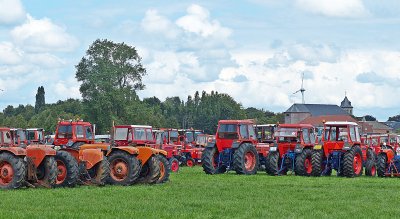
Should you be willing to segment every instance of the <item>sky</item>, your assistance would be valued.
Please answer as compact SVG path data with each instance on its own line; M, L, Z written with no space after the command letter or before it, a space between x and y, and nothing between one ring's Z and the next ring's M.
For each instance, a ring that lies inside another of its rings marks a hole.
M216 91L229 94L245 107L256 107L275 112L283 112L294 103L301 103L301 94L295 92L301 88L301 75L304 73L305 103L340 104L346 94L353 106L355 116L372 115L382 121L400 113L400 3L396 0L334 0L266 0L152 1L116 0L112 1L90 0L75 1L27 0L0 0L0 110L8 105L33 104L38 86L44 86L46 93L46 102L51 103L69 98L81 98L79 84L75 78L76 66L91 43L97 39L107 39L116 42L124 42L136 48L147 71L147 75L143 79L146 89L138 92L140 98L155 96L163 100L167 97L178 96L184 99L198 91Z

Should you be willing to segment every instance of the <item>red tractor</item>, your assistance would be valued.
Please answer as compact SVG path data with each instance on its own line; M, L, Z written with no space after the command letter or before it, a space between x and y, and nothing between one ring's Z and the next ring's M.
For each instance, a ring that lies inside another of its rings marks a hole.
M182 145L176 143L178 140L178 131L175 129L161 129L159 130L154 130L154 134L156 141L156 145L155 143L154 148L165 150L168 154L166 156L169 162L170 166L172 172L178 172L180 163L179 160L181 160L181 153Z
M312 171L312 167L311 163L313 146L315 145L316 139L313 126L309 124L280 124L276 129L274 134L276 139L274 143L270 146L266 164L266 172L271 175L277 175L286 174L290 170L297 174L295 175L310 176Z
M44 129L42 128L29 128L25 130L26 134L27 142L29 144L45 144L45 136Z
M13 132L8 128L1 127L0 130L0 189L13 189L22 187L26 185L33 187L38 186L42 186L50 188L54 186L55 184L57 172L56 165L54 158L56 151L48 146L33 145L27 146L24 144L15 144L15 142L25 143L25 132L20 129L13 129Z
M274 133L277 126L276 124L263 124L261 125L256 125L255 127L255 131L257 135L257 138L260 143L273 143L275 138L274 137Z
M169 180L170 170L171 172L170 165L166 157L167 156L167 152L163 150L154 148L155 142L151 126L137 125L119 125L112 127L114 128L112 141L115 148L126 147L137 149L139 151L138 158L141 164L141 168L138 181L144 183L163 183ZM111 176L117 176L119 171L119 166L124 166L124 163L110 158L111 170Z
M370 158L367 157L367 149L366 145L361 144L361 141L359 133L359 128L356 122L325 122L322 137L322 141L313 147L312 162L312 169L311 176L331 175L333 169L337 171L338 176L354 177L361 176L363 171L363 162Z
M204 150L202 156L202 163L203 169L206 174L214 174L223 173L230 170L235 170L237 174L245 174L247 175L256 174L259 164L259 153L256 148L262 145L257 143L257 141L254 129L254 124L252 120L219 120L215 141L210 142ZM267 150L267 146L263 149Z
M179 138L182 145L181 156L181 163L184 164L189 167L192 167L198 163L200 163L202 154L203 148L200 148L196 147L196 140L198 135L203 134L202 131L198 130L188 129L183 129L185 130L180 130L180 136Z

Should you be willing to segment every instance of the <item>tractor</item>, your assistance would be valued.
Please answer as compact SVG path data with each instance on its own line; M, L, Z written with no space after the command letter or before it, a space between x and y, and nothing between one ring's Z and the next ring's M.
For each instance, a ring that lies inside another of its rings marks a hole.
M361 176L363 172L363 162L371 159L367 155L367 149L366 145L361 144L361 139L359 133L359 127L357 123L351 122L326 122L324 125L322 137L320 142L314 146L312 156L312 169L311 176L319 176L323 175L328 176L332 174L332 170L336 170L338 176L354 177Z
M25 129L26 134L27 142L28 145L33 144L45 144L45 140L44 129L42 128L27 128L29 129Z
M133 148L139 151L137 158L140 160L141 166L138 178L138 182L151 184L156 183L163 183L169 180L170 170L171 172L170 165L167 158L167 151L153 148L156 142L153 135L152 127L143 125L117 125L113 127L113 135L112 139L114 147L117 148L124 147ZM125 165L118 160L112 159L110 157L111 171L111 177L118 175L119 167Z
M4 128L0 128L0 189L13 189L28 186L32 187L41 186L49 188L54 187L56 179L57 171L56 164L54 158L56 151L49 146L33 145L27 146L24 144L25 132L20 129L13 129L2 127ZM14 144L16 142L23 143L21 144Z
M256 125L255 127L255 131L257 135L257 138L260 143L273 143L274 141L274 133L277 126L276 124L264 124L260 125Z
M201 162L201 157L203 149L204 148L200 148L196 147L196 140L198 135L203 134L202 131L198 130L188 129L182 129L184 130L180 130L180 134L179 138L182 145L181 155L181 163L189 167L193 167L196 164Z
M254 122L251 120L219 120L215 141L209 142L203 152L201 160L203 169L206 174L216 174L223 173L230 170L234 170L238 174L244 174L249 175L256 174L257 170L259 167L259 153L256 148L261 147L265 150L269 149L262 144L258 144L254 128Z
M366 175L371 176L375 176L376 172L379 177L391 176L395 176L400 177L400 140L398 135L392 134L382 134L380 135L375 135L367 136L367 141L371 141L371 143L374 148L377 155L375 161L366 164Z
M103 153L102 148L110 148L102 144L100 148L91 146L94 142L94 133L93 126L88 122L68 120L70 121L59 121L57 124L53 145L57 152L55 159L57 164L58 173L56 183L56 187L74 187L77 183L84 184L105 185L107 179L110 171L109 167L109 163L106 157Z
M266 164L266 172L270 175L284 175L290 170L297 175L306 176L310 176L312 171L311 161L312 153L312 149L315 144L316 140L313 126L309 124L280 124L277 128L274 134L276 139L274 143L270 146Z
M156 144L152 146L157 149L161 149L167 152L166 156L169 162L170 166L172 172L178 172L181 158L181 152L182 147L181 145L176 143L178 138L178 131L175 129L161 129L157 130L153 130L154 136L156 140Z

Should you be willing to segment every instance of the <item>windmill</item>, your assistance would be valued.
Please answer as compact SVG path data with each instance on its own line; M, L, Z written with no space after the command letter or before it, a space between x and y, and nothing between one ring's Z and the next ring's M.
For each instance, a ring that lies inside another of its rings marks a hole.
M304 93L306 90L305 90L303 85L304 79L304 70L302 73L302 79L301 88L295 92L294 91L293 95L299 93L297 92L301 92L302 96L302 104L305 104Z

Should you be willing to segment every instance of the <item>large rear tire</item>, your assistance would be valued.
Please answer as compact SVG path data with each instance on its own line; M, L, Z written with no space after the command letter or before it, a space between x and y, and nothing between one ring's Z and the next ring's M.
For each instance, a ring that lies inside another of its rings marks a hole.
M379 154L377 157L376 165L377 169L377 175L380 177L385 177L386 172L387 160L386 154Z
M0 188L3 189L16 189L21 187L25 185L25 181L26 169L23 159L20 157L15 156L9 153L1 153L0 156Z
M110 175L110 164L105 156L104 158L103 156L103 160L98 163L90 169L89 168L88 173L93 183L100 186L104 186L106 184L107 180Z
M169 161L164 156L159 154L157 157L159 159L160 163L160 176L158 180L157 179L157 183L164 183L168 181L170 176L171 168Z
M202 154L202 159L201 157L203 170L206 174L212 174L210 175L217 174L218 174L226 172L226 167L222 165L218 167L218 163L217 161L219 154L216 148L214 147L208 147L210 148L205 148Z
M110 173L107 182L111 184L118 185L123 185L125 186L134 184L138 178L141 168L140 162L138 160L135 156L122 151L114 151L108 158L110 165Z
M312 151L312 157L311 161L312 167L311 176L315 176L317 177L321 176L323 170L322 165L322 160L323 152L322 150L320 151Z
M138 182L140 183L153 184L157 182L159 180L160 176L160 161L157 156L153 155L147 161L142 167L139 177Z
M78 168L78 164L75 158L69 153L65 151L57 151L55 158L56 163L57 167L57 172L56 183L55 187L73 187L75 186L77 182L79 169Z
M52 156L46 156L43 160L41 164L38 166L36 175L37 175L38 182L48 187L54 187L56 184L56 180L58 173L57 165L54 157Z
M233 157L233 166L237 174L241 174L250 175L256 174L259 164L259 160L258 153L256 149L253 145L248 143L243 143L245 144L240 145L238 149L235 150Z
M343 163L343 175L347 177L356 177L361 176L363 172L362 157L362 151L360 147L358 146L354 146L344 154Z
M312 170L312 150L308 148L307 148L303 150L301 154L296 157L296 161L295 170L296 175L303 176L311 176Z
M375 161L370 159L368 159L365 166L365 175L368 176L375 176L376 174L376 168Z
M276 175L278 175L279 167L279 152L275 151L276 152L271 152L267 155L266 164L266 173L273 176Z

